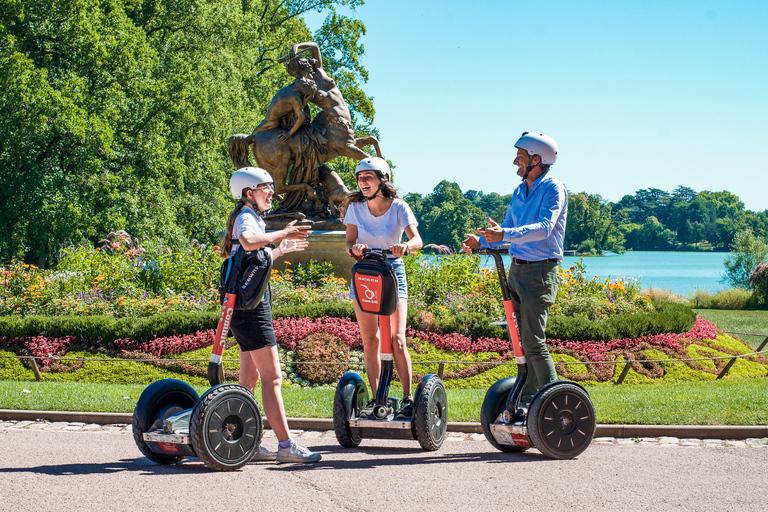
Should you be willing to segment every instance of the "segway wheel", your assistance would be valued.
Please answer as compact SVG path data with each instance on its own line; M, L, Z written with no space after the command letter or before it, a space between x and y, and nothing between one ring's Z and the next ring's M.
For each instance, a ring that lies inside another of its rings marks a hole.
M427 451L433 451L439 449L445 440L447 428L447 394L442 381L438 376L434 375L426 382L417 401L414 417L416 436L422 448Z
M596 427L596 417L594 408L588 395L581 387L570 383L561 383L546 389L534 398L528 416L528 431L532 444L545 456L555 459L571 459L582 453L589 445L593 439Z
M367 406L368 398L368 392L365 384L360 376L351 372L346 374L340 379L335 392L333 408L333 421L335 434L338 441L341 446L347 448L353 448L358 446L363 439L353 435L349 425L349 421L353 415L359 415L359 412Z
M516 381L516 377L509 377L497 381L490 387L486 393L481 409L481 428L486 438L491 445L502 452L511 453L518 453L526 451L527 447L516 445L507 445L498 443L491 431L490 425L496 422L499 416L505 407L507 398Z
M182 381L174 379L164 379L151 384L141 394L134 411L132 421L132 429L135 442L142 454L152 461L161 464L174 464L185 457L152 452L143 438L143 434L151 430L162 428L163 420L182 411L193 408L198 399L198 394L190 385Z
M191 442L199 459L212 469L220 471L230 471L237 470L250 461L259 447L263 433L262 419L259 406L251 392L243 386L232 384L223 384L210 389L202 396L193 410L190 425Z

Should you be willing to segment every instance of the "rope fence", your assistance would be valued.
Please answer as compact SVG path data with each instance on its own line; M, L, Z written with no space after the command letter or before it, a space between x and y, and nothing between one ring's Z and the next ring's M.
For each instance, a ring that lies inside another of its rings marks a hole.
M187 362L206 362L210 360L201 358L189 359L146 358L71 358L55 356L7 355L0 355L0 358L11 358L30 361L36 380L42 380L42 374L37 363L38 360L85 362L132 362L149 363L162 361ZM729 334L758 337L765 337L755 352L735 355L674 359L675 362L712 361L728 359L730 360L716 378L721 379L726 376L732 366L739 359L767 354L768 335L763 334L741 333L722 331ZM558 362L554 365L583 365L624 364L623 370L616 382L617 385L622 384L628 373L633 363L668 363L673 360L667 359L656 360L652 359L626 359L628 360ZM438 365L438 377L443 378L445 365L472 365L481 364L494 366L517 365L517 362L493 361L413 361L412 365ZM364 366L364 362L352 362L342 363L322 361L304 361L300 362L280 360L280 365L326 365L349 366ZM238 362L240 359L222 359L222 362Z

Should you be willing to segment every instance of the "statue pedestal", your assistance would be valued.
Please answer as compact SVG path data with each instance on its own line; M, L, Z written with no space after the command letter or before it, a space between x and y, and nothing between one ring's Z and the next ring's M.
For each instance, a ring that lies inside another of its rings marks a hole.
M351 278L352 267L356 261L345 251L346 231L314 231L308 236L309 246L303 251L293 252L277 259L274 264L273 268L283 272L287 266L286 261L295 266L300 263L306 265L311 259L318 262L327 261L336 267L334 274L338 277L344 278L349 282Z

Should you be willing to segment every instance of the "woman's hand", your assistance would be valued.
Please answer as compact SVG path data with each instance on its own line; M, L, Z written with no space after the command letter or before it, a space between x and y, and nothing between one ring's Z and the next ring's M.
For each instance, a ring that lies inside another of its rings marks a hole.
M389 249L393 256L397 257L401 257L408 251L408 247L406 243L402 243L400 244L396 244L389 247Z
M288 239L291 240L302 240L307 238L311 232L310 230L311 226L295 226L297 220L294 220L289 223L286 226L281 232L279 239L282 240Z
M365 244L355 243L351 248L352 253L356 256L361 257L363 256L363 250L368 248L369 247Z
M308 246L309 242L305 240L284 239L280 243L278 248L282 255L287 254L293 252L301 251L305 250Z

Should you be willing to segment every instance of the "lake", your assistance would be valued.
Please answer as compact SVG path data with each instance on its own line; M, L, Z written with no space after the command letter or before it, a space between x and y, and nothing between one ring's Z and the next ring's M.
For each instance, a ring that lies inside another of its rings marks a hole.
M668 290L686 296L697 289L714 293L729 287L721 281L725 270L722 260L731 253L721 252L676 252L630 251L623 254L597 257L584 257L583 262L589 275L604 278L632 277L639 280L642 288L658 288ZM581 257L565 257L562 263L563 268L567 268L579 261ZM492 257L483 257L487 266L493 266ZM508 268L510 262L509 257L504 257L505 264Z

